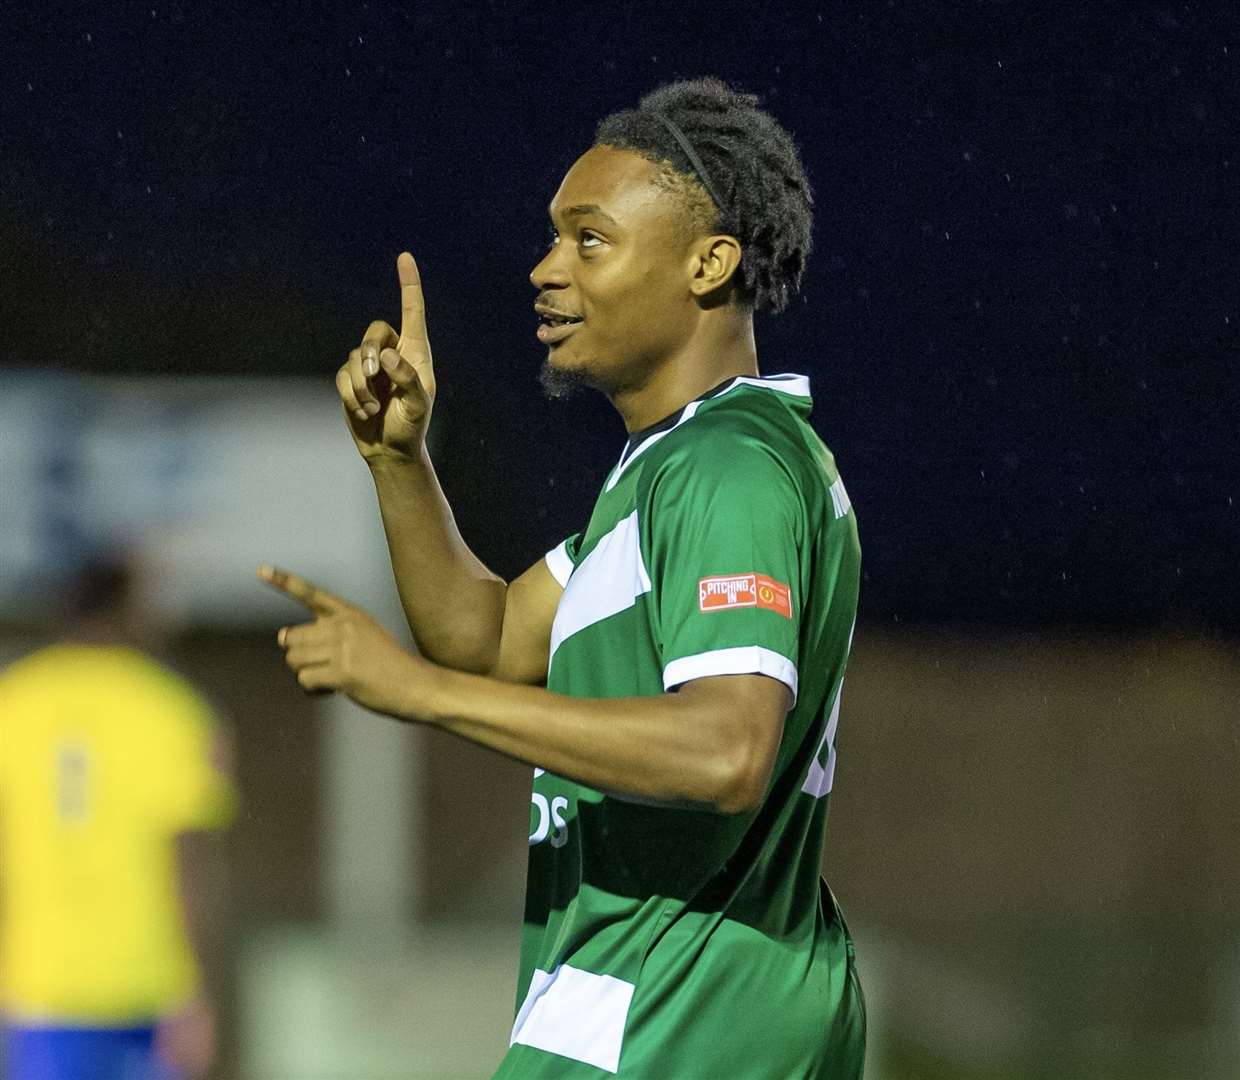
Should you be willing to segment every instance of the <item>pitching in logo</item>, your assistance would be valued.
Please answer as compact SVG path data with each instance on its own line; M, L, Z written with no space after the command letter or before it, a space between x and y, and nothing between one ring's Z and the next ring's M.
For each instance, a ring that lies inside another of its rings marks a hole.
M790 592L789 586L764 575L753 573L702 578L699 582L699 609L703 612L715 611L746 607L757 607L774 611L787 618L792 619Z

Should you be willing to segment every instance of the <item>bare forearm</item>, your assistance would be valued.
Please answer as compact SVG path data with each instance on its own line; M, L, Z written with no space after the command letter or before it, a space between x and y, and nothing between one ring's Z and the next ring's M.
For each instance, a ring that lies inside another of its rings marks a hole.
M615 699L582 699L456 672L442 672L429 696L424 683L406 713L476 743L595 788L663 802L694 804L724 812L737 812L750 806L750 744L739 726L714 710L711 702L677 694Z
M419 459L407 462L375 461L369 463L377 491L395 579L406 617L421 652L435 662L458 671L487 672L493 669L498 653L504 614L506 584L475 556L462 538L425 449Z
M406 721L430 724L514 758L601 790L660 801L704 805L727 814L754 809L764 799L793 697L785 682L756 673L710 676L687 681L677 693L609 699L585 699L557 694L539 687L453 670L405 651L381 625L359 608L289 572L262 566L258 576L314 612L314 621L281 629L279 640L303 690L339 690L368 709Z

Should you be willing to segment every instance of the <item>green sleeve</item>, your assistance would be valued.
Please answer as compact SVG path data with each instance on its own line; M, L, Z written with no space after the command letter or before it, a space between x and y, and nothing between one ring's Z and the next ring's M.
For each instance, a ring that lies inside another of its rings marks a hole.
M785 683L796 696L799 625L806 574L803 560L806 512L795 482L781 462L759 439L722 431L706 439L694 439L666 457L639 498L643 555L649 569L652 608L661 655L664 688L670 690L690 680L715 675L761 673Z

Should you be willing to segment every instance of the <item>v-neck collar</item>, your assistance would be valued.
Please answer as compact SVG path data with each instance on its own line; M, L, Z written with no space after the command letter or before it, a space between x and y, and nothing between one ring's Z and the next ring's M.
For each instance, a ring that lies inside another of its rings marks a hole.
M670 430L675 427L690 404L701 402L717 395L722 392L735 380L735 376L730 376L661 420L630 435L621 456L619 467L623 468L626 462L637 450L645 440L656 434Z
M807 376L789 373L765 377L732 376L703 393L663 419L629 436L618 463L608 480L604 490L611 491L633 460L672 430L693 417L703 402L720 396L741 385L754 386L808 399L811 395Z

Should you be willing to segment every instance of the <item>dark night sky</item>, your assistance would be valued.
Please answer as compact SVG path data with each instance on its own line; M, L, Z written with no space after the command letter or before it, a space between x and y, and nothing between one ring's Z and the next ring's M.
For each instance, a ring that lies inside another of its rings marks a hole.
M466 535L501 572L514 573L582 523L623 438L618 420L599 398L552 405L540 396L528 274L546 239L545 205L600 117L670 78L715 73L754 93L796 134L817 192L816 246L800 304L758 326L763 371L800 370L814 377L817 426L836 454L859 514L866 565L862 615L875 620L949 619L1001 625L1155 625L1240 632L1240 468L1237 464L1238 352L1240 23L1234 3L836 3L805 7L609 4L579 6L304 4L266 13L249 4L152 3L8 12L0 69L0 359L4 364L112 371L304 374L330 376L371 318L397 318L394 255L409 246L422 266L439 378L440 469Z

